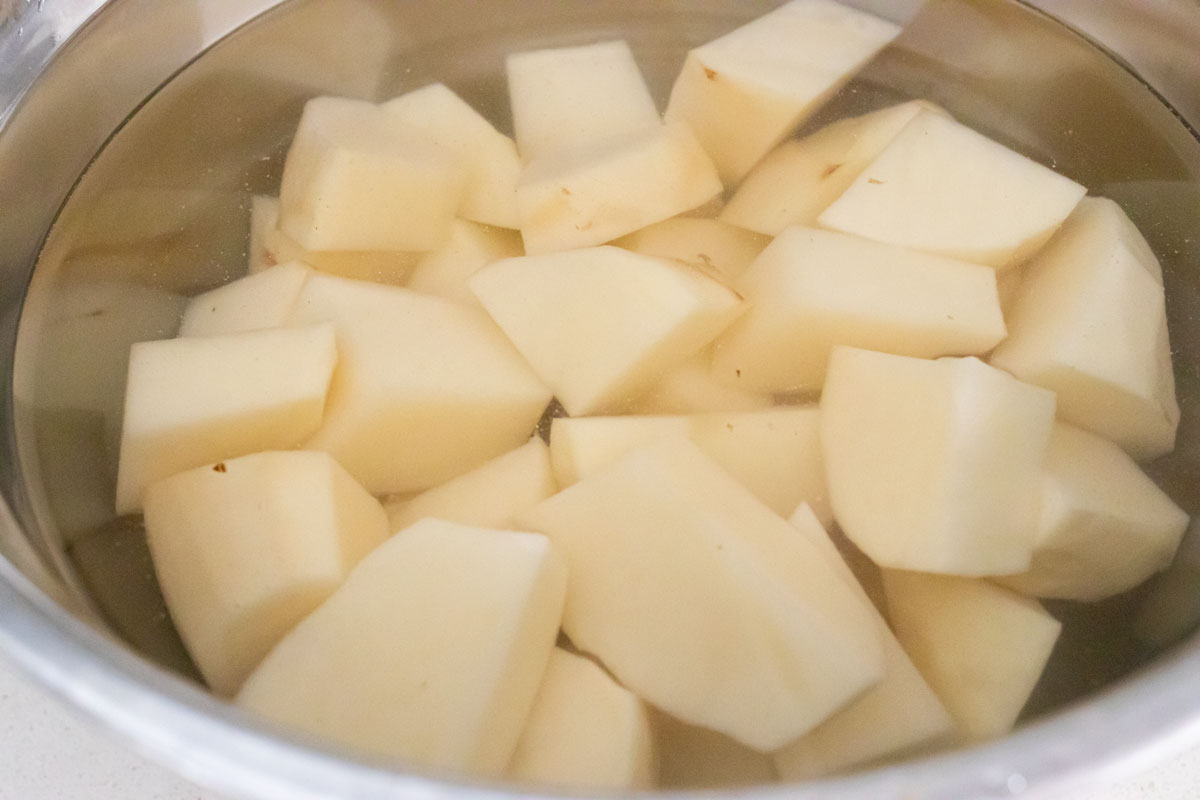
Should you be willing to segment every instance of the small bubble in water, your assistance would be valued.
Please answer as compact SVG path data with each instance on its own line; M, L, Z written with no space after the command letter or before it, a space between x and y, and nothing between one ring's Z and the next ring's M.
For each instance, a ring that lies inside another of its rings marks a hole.
M1024 792L1028 787L1028 783L1023 775L1014 773L1008 776L1006 783L1006 787L1011 794L1019 794Z

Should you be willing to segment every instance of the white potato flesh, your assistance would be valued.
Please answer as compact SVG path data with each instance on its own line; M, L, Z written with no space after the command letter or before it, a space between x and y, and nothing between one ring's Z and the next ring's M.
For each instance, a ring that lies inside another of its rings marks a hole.
M363 560L331 597L286 636L251 675L236 698L239 706L283 725L368 755L493 778L504 774L532 705L557 635L567 580L563 562L544 537L532 534L474 528L427 519L389 539Z
M328 451L374 495L425 490L464 473L527 441L552 394L483 312L446 300L401 288L314 274L303 288L290 323L332 322L337 330L340 361L332 382L323 424L305 446Z
M776 236L789 226L798 225L814 227L820 214L848 188L862 171L920 110L937 108L926 101L917 100L895 105L860 116L831 123L802 139L784 142L760 161L741 183L719 215L721 221L769 236Z
M839 344L923 358L986 353L1004 338L1006 332L993 269L887 245L840 233L793 226L776 238L734 285L752 307L714 344L713 374L724 383L752 391L772 393L819 390L824 381L830 351Z
M665 116L668 121L686 121L694 128L727 185L739 182L769 150L785 138L897 35L900 29L894 24L831 0L794 0L732 32L691 51L672 90Z
M883 579L890 617L896 636L922 675L944 703L961 735L970 740L989 739L1009 732L1042 673L1062 627L1037 602L983 580L884 569Z
M681 722L660 711L654 710L651 717L655 738L655 748L658 759L658 787L664 789L729 789L733 787L758 785L776 782L777 776L771 756L752 749L729 737L710 729Z
M307 102L286 159L280 196L279 228L307 251L428 251L441 245L462 200L469 172L453 151L433 143L419 133L394 122L382 108L368 102L332 97L319 97Z
M774 761L780 775L784 780L801 781L837 773L854 766L905 753L946 739L953 733L953 723L944 706L913 664L807 504L800 505L789 520L801 534L818 546L846 583L856 592L863 606L873 617L884 647L884 675L882 679L809 733L774 754Z
M647 415L687 414L726 411L746 411L766 409L775 404L774 398L769 395L753 392L720 382L713 376L711 368L711 353L707 349L670 369L630 408L632 414Z
M523 52L508 55L505 62L515 137L520 156L527 163L536 159L606 144L657 128L662 124L657 109L627 43L619 40L588 45Z
M922 109L818 219L820 226L888 243L1002 269L1024 262L1046 243L1086 193L1084 187L938 112Z
M714 219L698 217L674 217L641 229L612 243L617 246L647 255L674 259L703 270L714 270L727 280L735 280L762 251L770 241L766 237Z
M1172 564L1152 583L1145 599L1138 609L1134 623L1134 632L1139 640L1156 649L1163 648L1180 640L1200 624L1200 592L1195 591L1200 582L1200 520L1194 520L1185 533Z
M732 290L712 278L677 262L644 256L611 246L503 260L479 270L468 283L487 311L572 416L619 411L631 405L663 371L697 353L743 311L741 300Z
M697 208L720 194L722 186L714 167L687 124L669 124L655 127L640 134L589 148L550 155L531 162L523 172L518 189L520 226L526 252L535 254L603 244L647 226Z
M821 402L820 434L833 513L846 535L875 562L885 567L972 576L1012 574L1028 568L1032 554L1042 468L1054 419L1054 394L1022 382L973 358L945 358L933 361L841 347L834 349Z
M116 494L116 509L119 515L141 511L143 491L153 482L188 469L260 451L297 447L321 425L327 395L338 354L332 325L311 326L139 343L131 347Z
M267 268L257 273L241 278L192 298L185 309L179 332L179 336L201 336L244 332L279 327L288 319L305 281L312 270L301 262L292 262Z
M443 84L435 83L384 103L382 107L390 119L409 129L417 131L452 153L468 167L468 175L459 214L463 218L484 224L508 228L518 228L516 188L522 164L513 140L498 131L479 113Z
M443 297L477 307L479 303L466 281L483 266L502 259L524 255L519 234L506 229L486 226L463 220L456 220L451 225L447 242L438 249L421 256L406 284L409 289Z
M595 654L625 686L677 719L717 730L761 751L775 750L806 732L882 677L882 646L867 610L814 546L727 475L690 442L679 436L642 447L521 515L521 525L547 534L564 555L571 577L563 623L564 632L584 651Z
M430 517L479 527L508 528L513 525L516 515L557 492L557 485L551 472L549 450L540 438L534 437L524 445L493 459L471 471L409 499L394 500L385 504L391 532L399 531L423 518Z
M1024 594L1045 598L1096 601L1132 589L1171 563L1190 518L1117 445L1083 430L1059 422L1051 435L1042 481L1040 510L1037 522L1032 563L1024 573L999 579L1003 584Z
M689 435L692 428L691 418L684 416L557 417L551 423L549 443L552 470L559 487L566 488L619 460L632 450L660 439Z
M220 695L232 695L271 648L339 586L353 567L388 536L387 520L380 503L359 486L328 454L308 451L278 451L258 453L179 473L150 485L145 494L145 529L159 582L178 631L209 686Z
M601 668L585 657L555 647L550 657L541 685L507 772L507 777L520 783L548 787L620 790L649 789L655 784L654 743L647 706L634 694L618 684Z
M266 195L252 195L251 200L249 226L248 259L248 273L253 274L283 262L276 260L274 256L269 254L267 241L269 233L277 228L279 212L279 198Z
M1146 460L1172 451L1180 414L1175 392L1160 267L1152 251L1119 206L1107 199L1091 198L1083 200L1055 238L1029 263L1009 320L1010 336L992 355L991 362L1023 379L1056 391L1060 418L1118 443L1137 460Z

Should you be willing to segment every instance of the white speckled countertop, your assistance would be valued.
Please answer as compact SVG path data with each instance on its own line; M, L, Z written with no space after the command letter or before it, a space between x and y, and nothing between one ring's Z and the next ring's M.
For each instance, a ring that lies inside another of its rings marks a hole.
M69 710L13 670L0 657L0 800L234 800L203 791L124 749L120 744L107 738L104 732L76 718ZM1200 800L1200 748L1145 773L1098 792L1062 798L1066 800Z

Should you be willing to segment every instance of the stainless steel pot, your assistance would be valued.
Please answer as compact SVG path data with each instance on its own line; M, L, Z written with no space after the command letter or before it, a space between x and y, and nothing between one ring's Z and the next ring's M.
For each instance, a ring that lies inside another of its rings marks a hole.
M247 196L277 186L283 149L305 98L325 92L380 98L438 76L504 122L499 60L505 49L617 35L631 39L654 91L665 94L683 50L761 11L769 2L682 0L564 3L553 0L296 0L276 10L277 0L0 0L0 365L6 378L0 467L0 648L39 681L142 752L195 781L236 798L317 798L516 797L512 790L359 760L271 729L205 694L188 677L188 663L165 618L135 522L109 520L110 447L121 380L121 350L131 339L170 335L179 297L232 278L244 257ZM928 3L861 0L856 4L911 23L905 35L835 102L828 115L845 113L897 95L926 95L978 127L1124 203L1164 260L1183 420L1177 452L1151 470L1191 513L1200 511L1200 146L1200 6L1193 0L1041 0L1024 6L1008 0L932 0ZM746 797L880 798L1051 797L1061 789L1142 767L1200 739L1200 635L1157 652L1137 648L1128 629L1138 592L1094 608L1058 607L1070 633L1034 703L1035 719L1002 741L809 785L739 791ZM1107 53L1053 19L1096 37Z

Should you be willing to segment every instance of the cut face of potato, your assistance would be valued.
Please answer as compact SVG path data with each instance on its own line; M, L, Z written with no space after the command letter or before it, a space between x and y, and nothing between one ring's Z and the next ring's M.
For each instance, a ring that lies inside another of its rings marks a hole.
M1036 602L985 581L947 576L884 570L884 585L892 624L897 637L917 668L942 700L964 738L976 740L998 737L1011 729L1043 671L1062 626Z
M522 526L547 534L564 555L571 577L562 628L578 647L599 657L621 682L652 704L683 721L715 729L761 751L775 750L809 730L882 676L882 646L867 610L812 545L681 436L644 446L521 515Z
M1052 433L1046 459L1031 567L1023 573L999 579L1009 588L1035 597L1096 601L1131 589L1170 564L1188 523L1188 517L1119 447L1093 434L1059 422Z
M714 344L713 372L723 383L752 391L772 393L819 390L823 384L830 351L839 344L924 358L985 353L1005 337L1005 326L998 298L994 271L982 266L941 258L834 232L795 227L777 237L734 285L752 308Z
M502 775L513 753L539 687L558 630L567 578L562 562L543 536L475 528L427 519L385 542L364 559L334 594L281 641L249 678L236 698L239 706L279 723L370 755L491 777Z
M390 119L387 112L372 103L339 98L321 97L308 101L286 159L280 197L279 228L307 251L426 251L440 246L462 201L469 171L450 149L431 143L424 135Z
M1024 262L1050 238L1086 193L1084 187L962 125L943 114L922 109L818 219L821 226L888 243L1002 269Z
M199 336L234 333L280 327L289 316L303 285L312 270L298 261L267 268L192 298L185 309L179 336Z
M521 783L549 786L613 790L648 789L655 783L655 752L647 707L638 697L619 685L598 666L586 658L555 647L550 657L541 686L509 767L507 777Z
M614 242L616 246L647 255L678 260L702 270L714 270L725 279L732 281L742 274L769 242L769 238L714 219L691 217L675 217L638 230Z
M382 104L384 112L403 127L420 132L437 145L455 154L461 162L467 165L468 176L459 213L463 218L480 223L507 228L519 227L515 191L522 165L514 142L498 131L481 115L443 84L435 83Z
M426 489L464 473L526 441L552 395L484 313L449 301L400 288L313 274L298 299L291 324L331 321L337 329L340 362L332 382L324 422L305 446L328 451L373 494L399 493Z
M482 267L495 261L523 255L521 240L515 232L500 228L494 228L456 219L451 225L448 239L443 246L421 257L406 284L410 289L442 297L479 308L479 302L467 284L467 280Z
M714 167L686 124L661 125L639 134L581 150L571 150L532 161L524 171L517 191L521 232L527 253L538 254L602 244L703 205L723 191Z
M1172 450L1179 418L1170 353L1160 267L1151 250L1118 205L1109 200L1088 198L1081 202L1058 235L1031 261L1009 318L1010 336L992 355L991 362L1025 380L1056 391L1060 418L1118 443L1137 460L1148 460Z
M973 358L930 361L841 347L834 349L821 402L820 434L834 516L849 538L880 566L972 576L1012 574L1028 568L1034 545L1033 536L1039 500L1039 481L1054 417L1054 393L1022 382Z
M918 100L889 107L858 117L837 121L800 140L787 141L768 154L746 177L720 214L721 221L769 236L776 236L792 225L815 227L820 214L848 188L862 171L917 113L924 109L941 111L930 103Z
M710 729L683 723L660 711L653 710L651 716L659 765L658 786L663 789L727 789L733 787L772 783L777 777L771 756L749 748L733 739Z
M710 364L711 354L707 349L670 369L631 408L632 413L642 415L691 414L695 413L746 411L766 409L774 405L774 398L768 395L749 391L722 383L713 376Z
M660 117L627 43L623 41L611 41L590 45L523 52L509 55L505 62L516 142L521 157L527 163L545 157L606 144L654 129L661 125Z
M145 494L146 531L158 579L174 621L195 662L212 690L230 696L282 636L330 595L359 560L384 541L388 533L384 509L325 453L295 451L258 453L183 472L150 485Z
M481 269L468 283L487 311L547 384L570 414L579 415L621 410L636 401L662 371L698 352L742 311L741 299L730 289L703 274L676 262L644 256L613 247L598 247L546 255L508 259Z
M260 451L296 447L320 427L327 392L338 355L332 325L314 326L138 343L131 349L116 496L117 512L123 514L141 511L143 493L149 484L184 470Z
M399 531L423 518L435 518L479 527L508 528L512 526L517 515L555 493L558 489L551 471L548 447L536 436L524 445L500 456L467 473L409 499L390 502L386 505L391 532Z
M697 133L726 183L737 183L769 151L834 94L856 72L897 35L900 29L891 23L830 0L794 0L724 36L691 51L673 88L665 115L668 121L686 121Z

